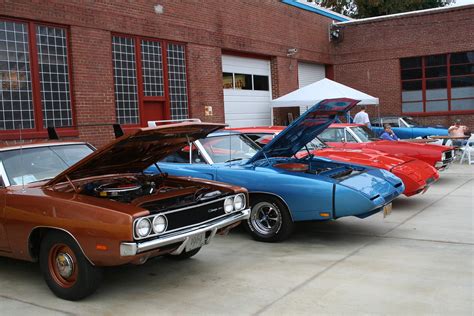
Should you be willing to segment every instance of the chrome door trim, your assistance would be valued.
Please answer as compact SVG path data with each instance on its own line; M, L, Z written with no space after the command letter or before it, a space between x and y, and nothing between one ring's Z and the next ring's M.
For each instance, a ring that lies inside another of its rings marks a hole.
M348 130L349 133L356 139L357 143L363 143L361 139L357 136L358 135L354 133L351 128L347 127L349 128L344 128L344 130Z
M203 146L200 142L199 140L198 140L194 142L194 143L203 156L206 161L206 163L210 165L214 164L214 163L210 156L207 152Z
M2 161L0 161L0 176L1 176L3 181L5 185L5 187L9 187L10 185L9 178L8 178Z

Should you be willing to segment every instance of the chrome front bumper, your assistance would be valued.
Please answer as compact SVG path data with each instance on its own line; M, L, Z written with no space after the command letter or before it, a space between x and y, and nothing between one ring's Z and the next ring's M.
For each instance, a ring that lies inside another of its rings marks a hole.
M450 164L453 163L454 159L454 157L452 158L441 161L436 162L435 167L438 171L443 171L449 168Z
M120 245L120 254L122 257L133 256L148 251L172 244L181 243L179 247L175 252L175 254L179 254L185 248L186 244L192 236L202 233L209 232L211 233L206 239L205 243L208 244L215 235L218 230L224 228L240 221L248 219L250 214L250 209L246 209L241 211L235 212L230 214L226 217L217 219L213 221L202 224L197 224L196 226L179 231L151 240L143 242L122 242Z
M454 149L449 151L443 152L441 159L441 160L436 162L435 167L437 169L440 171L442 171L448 168L451 163L455 160L456 156Z

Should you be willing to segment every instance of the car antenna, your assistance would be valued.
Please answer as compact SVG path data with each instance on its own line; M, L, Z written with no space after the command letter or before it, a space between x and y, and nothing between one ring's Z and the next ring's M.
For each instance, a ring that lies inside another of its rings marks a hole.
M19 125L20 135L20 165L22 169L23 167L23 147L22 130L22 124L20 121ZM23 169L21 178L22 184L22 193L26 192L25 191L24 174L25 169L24 171Z
M229 147L229 161L232 161L232 139L231 139L232 137L230 129L229 131L229 144L230 142ZM229 167L232 167L232 162L229 165Z

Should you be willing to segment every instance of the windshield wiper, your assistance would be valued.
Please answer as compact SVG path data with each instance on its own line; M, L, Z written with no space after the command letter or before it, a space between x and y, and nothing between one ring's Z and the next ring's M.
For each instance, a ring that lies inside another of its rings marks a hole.
M224 163L226 163L236 161L242 160L245 158L235 158L231 159L224 161Z
M45 178L29 182L29 183L33 183L40 182L53 179L53 177L48 177L50 178Z

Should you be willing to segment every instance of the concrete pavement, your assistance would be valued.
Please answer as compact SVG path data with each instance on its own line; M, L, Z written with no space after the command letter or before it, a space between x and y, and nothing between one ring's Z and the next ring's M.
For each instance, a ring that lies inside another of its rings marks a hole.
M284 243L270 244L254 242L241 230L234 230L229 236L216 238L213 243L190 260L177 262L164 258L149 261L144 266L127 266L106 270L103 283L96 294L80 302L69 302L58 299L49 291L36 264L0 258L0 313L4 315L17 314L54 315L72 314L83 315L213 314L254 315L357 314L419 315L423 314L470 315L474 313L473 299L474 295L474 166L456 165L442 174L440 179L425 195L408 198L399 198L394 202L392 215L384 219L380 213L364 220L348 218L331 222L307 223L299 224L293 237Z

